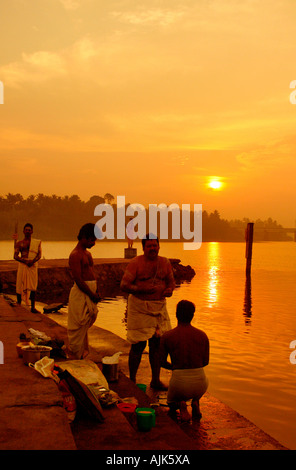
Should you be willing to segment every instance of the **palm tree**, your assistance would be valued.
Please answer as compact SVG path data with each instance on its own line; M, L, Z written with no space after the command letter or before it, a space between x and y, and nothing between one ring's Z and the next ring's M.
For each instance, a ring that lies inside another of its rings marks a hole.
M107 204L112 204L110 203L114 200L114 196L112 194L108 193L107 192L104 196L105 201L107 201Z

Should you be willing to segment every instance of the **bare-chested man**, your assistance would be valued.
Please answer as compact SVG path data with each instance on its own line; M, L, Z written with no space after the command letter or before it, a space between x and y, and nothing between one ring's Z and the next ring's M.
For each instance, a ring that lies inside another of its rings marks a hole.
M159 241L154 235L148 234L142 241L144 254L136 257L129 262L121 282L121 289L130 294L128 298L127 329L127 340L131 343L131 347L129 355L129 367L130 377L132 381L136 382L136 374L141 361L142 354L146 346L148 339L149 343L149 358L152 374L151 387L157 389L167 389L160 381L160 365L159 350L160 338L163 333L171 329L171 325L166 306L166 297L170 297L175 287L175 283L171 263L167 258L159 256Z
M98 310L97 305L100 299L98 292L97 282L93 267L93 260L91 254L88 250L95 245L96 238L94 232L94 224L90 223L84 225L80 230L78 237L78 243L69 256L69 266L75 283L70 292L68 308L68 332L70 356L77 359L81 359L87 355L89 351L88 336L88 330L96 320Z
M192 399L192 418L201 419L199 404L199 400L208 388L208 380L204 372L204 368L209 362L209 341L205 332L191 325L195 310L195 306L191 301L183 300L177 304L176 315L178 322L177 327L164 334L161 339L160 352L162 368L172 369L172 376L169 385L167 400L173 414L180 408L181 420L188 421L190 418L187 408L186 400ZM170 355L171 363L167 362L167 355Z
M17 302L21 305L22 298L26 304L29 304L29 297L31 301L31 312L35 313L39 313L35 306L36 291L38 283L38 262L41 257L41 241L32 238L33 230L32 224L26 223L23 230L24 236L24 240L17 241L17 234L14 234L13 238L15 239L14 258L19 263L18 267L16 285Z

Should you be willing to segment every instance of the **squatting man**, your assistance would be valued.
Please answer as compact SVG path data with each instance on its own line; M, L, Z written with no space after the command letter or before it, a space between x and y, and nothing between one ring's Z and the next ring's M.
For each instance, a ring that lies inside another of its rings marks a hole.
M176 414L177 409L180 409L180 416L182 421L189 421L191 417L187 409L186 401L191 399L192 411L192 417L200 421L201 415L199 405L199 400L207 390L208 386L208 380L203 369L209 362L209 341L206 333L199 329L192 326L191 322L194 316L195 306L191 301L183 300L177 304L176 315L178 322L177 327L165 333L161 338L160 351L161 365L165 368L173 370L169 385L167 400L172 415ZM168 354L171 359L171 363L166 362Z

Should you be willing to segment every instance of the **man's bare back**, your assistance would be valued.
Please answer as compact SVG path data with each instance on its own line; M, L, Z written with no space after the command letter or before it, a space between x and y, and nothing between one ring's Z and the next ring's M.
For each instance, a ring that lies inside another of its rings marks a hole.
M178 326L170 331L164 334L162 340L162 348L169 352L173 369L188 369L205 367L209 361L209 342L206 334L201 330L192 326L191 324L182 324L178 323Z

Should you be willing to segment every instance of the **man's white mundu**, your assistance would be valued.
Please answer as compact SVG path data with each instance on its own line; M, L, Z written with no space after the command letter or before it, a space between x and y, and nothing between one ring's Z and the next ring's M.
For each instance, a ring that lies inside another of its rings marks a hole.
M18 267L16 285L16 293L21 295L23 300L27 305L29 302L29 292L37 290L38 280L38 261L30 267L23 263L18 263ZM31 239L29 251L28 256L28 260L34 260L39 252L41 240L35 239Z

